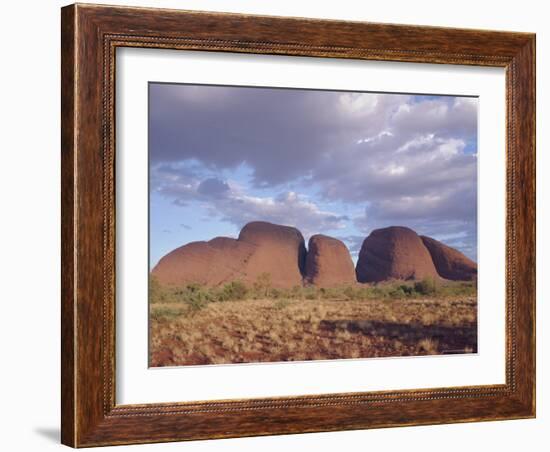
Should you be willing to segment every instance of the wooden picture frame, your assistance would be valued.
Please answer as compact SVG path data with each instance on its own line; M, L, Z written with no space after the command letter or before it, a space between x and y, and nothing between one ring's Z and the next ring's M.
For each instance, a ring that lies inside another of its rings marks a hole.
M62 443L75 447L187 440L477 421L528 418L535 417L535 34L241 15L154 9L100 6L76 4L62 8L62 370ZM232 400L135 405L115 404L115 133L115 50L119 47L137 47L304 56L503 67L506 71L506 384L498 385Z

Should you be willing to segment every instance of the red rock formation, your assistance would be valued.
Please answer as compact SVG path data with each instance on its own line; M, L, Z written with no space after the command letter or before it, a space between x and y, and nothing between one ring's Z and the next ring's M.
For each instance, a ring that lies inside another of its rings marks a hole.
M238 239L218 237L207 242L193 242L176 249L164 256L151 272L161 284L183 285L190 283L198 283L214 287L237 279L252 285L262 273L268 273L273 287L289 288L301 284L306 251L303 236L296 228L263 222L253 222L246 225L241 231Z
M453 280L471 280L477 276L477 265L458 251L428 237L419 237L413 230L403 227L392 227L375 230L364 240L355 270L348 250L342 241L323 235L313 235L309 242L309 252L306 253L303 236L296 228L263 222L253 222L247 224L241 231L238 239L218 237L206 242L193 242L176 249L162 258L152 271L161 284L183 285L193 282L215 287L238 279L252 286L262 274L269 274L272 287L289 288L306 283L326 287L363 282L375 282L393 279L420 279L428 277L440 277Z
M422 279L428 277L438 278L438 274L432 261L430 254L420 238L414 231L408 228L397 226L374 230L364 241L361 248L356 268L357 281L362 282L375 282L393 279L407 280L412 279Z
M356 283L355 268L349 252L344 243L334 238L319 234L311 237L309 241L305 269L305 279L308 283L323 287L327 287L350 284Z
M274 287L289 288L302 284L306 252L304 239L299 230L293 227L278 225L266 222L251 222L244 226L239 235L238 241L253 245L255 249L246 264L246 280L254 283L261 274L268 273L271 278L271 282Z
M196 283L213 286L239 279L244 279L245 275L243 271L250 256L254 251L254 246L234 239L223 237L218 237L207 242L203 241L190 243L174 250L163 257L153 269L152 273L161 284L182 285L190 283Z
M429 237L421 236L422 241L430 253L436 269L439 275L445 279L454 280L474 280L477 276L477 264L462 253L457 250Z

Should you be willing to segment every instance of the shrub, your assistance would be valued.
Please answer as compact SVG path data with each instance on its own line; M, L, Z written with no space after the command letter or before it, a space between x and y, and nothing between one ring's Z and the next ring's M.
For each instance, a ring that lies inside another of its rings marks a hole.
M256 295L260 297L268 297L271 287L271 273L264 272L259 275L254 283L253 288Z
M303 296L306 300L315 300L319 298L318 292L316 288L313 286L310 286L303 288L302 292Z
M193 316L207 306L208 302L207 298L201 297L194 297L196 298L191 298L187 300L187 313L191 316Z
M301 286L295 285L297 286L293 286L289 295L290 298L295 299L302 299L303 297L303 289Z
M477 292L477 285L475 281L460 281L455 282L450 282L437 288L439 293L445 296L475 296Z
M388 297L388 291L380 287L372 287L368 292L368 298L372 298L377 299L377 298L384 299Z
M437 290L436 283L434 278L425 278L419 281L414 284L414 290L418 293L422 295L430 295L435 294Z
M150 315L152 320L158 321L163 319L168 319L176 317L184 312L180 308L168 307L156 307L150 311Z
M389 290L388 295L392 298L396 299L405 298L407 295L403 289L402 286L398 286L400 287L393 288Z
M364 300L374 298L373 291L374 288L368 287L362 287L346 286L340 288L339 293L341 297L351 301L358 300Z
M214 301L212 295L208 289L196 283L191 283L186 286L181 290L180 290L178 294L181 300L187 304L188 314L193 315L207 306L210 301Z
M149 287L149 300L151 304L160 303L176 303L180 302L185 301L185 292L186 294L188 289L171 286L167 286L160 284L156 277L150 274Z
M268 297L272 299L278 299L282 297L284 295L283 290L276 288L271 288L268 293Z
M193 300L211 300L211 295L209 289L197 283L190 283L183 287L176 290L174 294L179 300L187 302Z
M414 289L412 286L404 284L403 284L398 287L404 292L404 294L407 296L413 296L414 294Z
M245 299L248 293L248 289L246 285L241 281L233 281L223 286L221 294L222 301L228 300L232 301L237 300L241 300Z
M358 299L357 298L357 292L352 286L348 286L344 288L343 293L347 299L352 300Z
M150 273L149 280L149 299L150 303L158 303L163 301L163 292L162 287L159 282L157 278Z

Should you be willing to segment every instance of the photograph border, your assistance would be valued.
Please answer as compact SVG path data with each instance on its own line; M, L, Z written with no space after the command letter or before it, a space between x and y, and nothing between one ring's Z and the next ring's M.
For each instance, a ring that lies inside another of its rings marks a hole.
M62 110L61 152L62 168L62 234L61 367L62 405L61 439L64 444L76 447L266 435L535 417L535 34L523 33L232 14L75 4L62 8L61 36ZM496 385L231 400L134 405L116 405L115 390L115 59L116 47L134 47L208 51L502 67L506 70L506 349L506 384Z
M469 98L479 100L479 95L469 94L440 94L436 92L423 92L401 91L403 92L368 90L358 90L335 88L306 88L287 86L206 83L186 82L170 82L150 80L147 86L147 118L148 128L151 124L151 85L159 85L226 88L243 88L255 90L283 90L299 92L351 93L356 94L380 94L385 95L436 96L440 98ZM151 228L151 167L152 149L149 141L147 145L148 202L147 209L148 230L147 251L147 278L151 273ZM148 308L148 324L147 331L148 337L147 362L148 368L160 368L165 367L180 368L199 367L205 364L177 364L166 366L151 366L151 343L152 339L151 330L151 302L149 297L147 304ZM342 357L340 358L326 358L311 360L273 361L268 360L260 361L232 362L225 362L217 364L207 363L212 366L220 365L261 364L275 364L296 362L333 361L366 358L358 358ZM479 323L476 316L476 352L448 353L452 355L473 354L479 354L478 346L479 334ZM476 110L476 144L478 140L477 131L479 124L479 110ZM148 277L147 284L147 293L150 293L151 282ZM479 219L476 219L476 235L479 233ZM431 355L418 354L405 357L419 357ZM476 165L476 183L479 176L479 169ZM479 252L479 244L476 238L476 251ZM437 352L435 356L445 355L445 352ZM476 315L479 316L479 312L476 301ZM388 358L388 356L377 356L379 358ZM479 297L476 289L476 299ZM476 218L478 206L476 204ZM476 276L476 287L478 276ZM148 134L148 141L151 135ZM259 221L263 221L260 217ZM397 356L389 356L394 358Z

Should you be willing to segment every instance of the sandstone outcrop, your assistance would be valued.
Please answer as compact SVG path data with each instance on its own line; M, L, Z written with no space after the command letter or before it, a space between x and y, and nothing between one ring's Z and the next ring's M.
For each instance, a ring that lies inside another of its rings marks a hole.
M349 252L344 243L334 238L320 234L311 237L306 251L304 238L297 228L258 221L249 223L242 228L238 238L217 237L209 241L192 242L176 249L164 256L151 272L161 284L178 285L197 283L209 286L218 286L233 281L242 281L251 287L262 275L268 274L271 288L288 288L308 284L324 287L395 280L419 280L425 278L442 278L452 280L474 280L477 276L477 264L457 250L429 237L418 235L410 228L395 226L374 230L363 242L355 269Z
M161 284L180 285L195 283L212 286L219 285L232 280L244 279L244 270L248 260L254 251L255 246L225 237L218 237L208 241L192 242L176 249L164 256L153 269L152 273Z
M238 241L249 244L254 247L254 251L248 260L245 267L246 281L253 282L263 273L268 273L271 278L271 283L274 287L289 288L302 284L306 253L304 238L299 230L293 227L278 225L266 222L251 222L244 226L239 235Z
M459 251L444 244L430 237L421 236L422 241L428 250L431 256L436 269L439 275L443 278L451 280L474 280L477 276L477 264Z
M289 288L302 283L306 252L304 238L296 228L263 222L253 222L247 224L241 231L238 239L218 237L208 241L193 242L176 249L164 256L151 272L161 284L182 285L190 283L197 283L210 286L215 286L237 280L253 285L261 274L268 273L273 287Z
M305 282L323 287L354 284L356 280L354 265L349 252L345 244L339 240L322 234L318 234L311 237L308 243L308 249L305 267Z
M394 279L405 280L429 278L439 278L430 254L419 236L411 229L404 227L393 226L386 228L374 230L364 241L361 248L356 268L357 281L362 282L376 282Z

